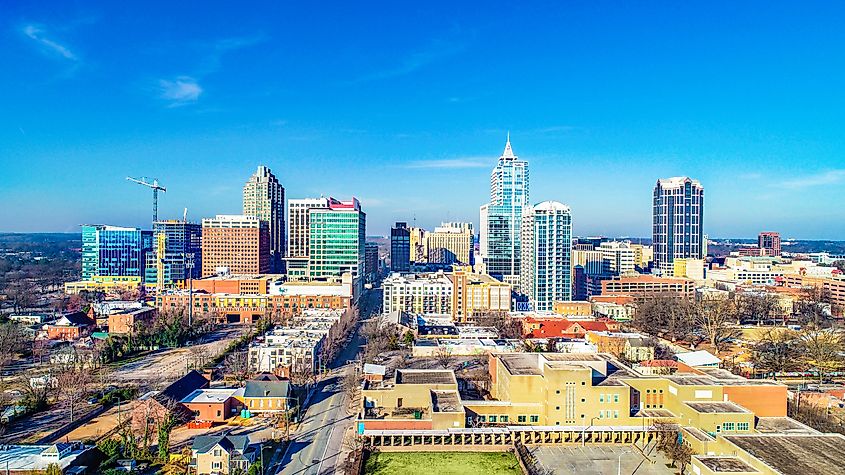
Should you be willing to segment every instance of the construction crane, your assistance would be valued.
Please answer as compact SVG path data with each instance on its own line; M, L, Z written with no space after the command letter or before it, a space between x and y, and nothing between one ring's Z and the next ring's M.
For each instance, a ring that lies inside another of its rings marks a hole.
M149 178L143 177L138 179L131 177L126 177L127 180L141 185L146 186L152 189L153 193L153 223L158 222L157 215L158 191L166 192L165 187L159 185L158 181L154 177L151 181Z

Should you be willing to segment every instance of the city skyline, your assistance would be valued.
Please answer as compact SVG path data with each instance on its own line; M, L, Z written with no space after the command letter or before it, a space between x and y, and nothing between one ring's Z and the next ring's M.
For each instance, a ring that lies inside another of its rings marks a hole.
M158 203L160 219L180 218L185 207L190 221L240 211L242 184L259 164L273 169L289 198L325 196L358 197L368 215L368 235L386 235L396 220L431 229L443 220L479 223L478 207L488 201L485 184L509 130L516 154L532 164L532 204L555 199L572 207L573 235L650 236L651 191L658 178L688 176L700 180L709 190L704 232L711 237L753 237L763 230L780 231L784 239L837 239L845 230L842 115L845 105L837 83L842 67L838 53L842 5L811 9L784 4L647 7L572 5L490 7L486 13L459 6L445 19L437 8L415 13L395 4L366 9L339 4L331 14L316 15L311 6L269 7L259 12L220 7L198 12L186 5L169 6L169 22L191 24L186 28L149 28L161 19L138 7L101 5L92 10L59 3L37 5L11 4L0 26L0 61L16 65L0 81L5 112L0 119L0 155L5 167L0 188L2 231L80 232L80 224L90 222L149 227L149 191L126 182L124 176L155 176L167 189Z

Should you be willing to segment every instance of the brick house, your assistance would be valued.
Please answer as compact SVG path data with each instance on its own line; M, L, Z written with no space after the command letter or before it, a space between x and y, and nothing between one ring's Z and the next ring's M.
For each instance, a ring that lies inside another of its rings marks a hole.
M132 428L136 435L143 434L144 430L153 437L162 421L172 410L178 422L186 422L192 418L193 413L180 402L195 390L207 388L209 384L209 380L199 372L193 370L171 384L161 391L153 391L141 396L132 412Z

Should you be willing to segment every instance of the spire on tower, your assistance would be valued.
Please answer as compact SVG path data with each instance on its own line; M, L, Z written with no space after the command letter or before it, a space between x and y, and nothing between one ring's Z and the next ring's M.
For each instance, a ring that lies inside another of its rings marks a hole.
M515 159L516 157L513 153L510 142L509 132L508 130L507 136L507 140L506 145L504 151L502 155L502 158L511 159Z

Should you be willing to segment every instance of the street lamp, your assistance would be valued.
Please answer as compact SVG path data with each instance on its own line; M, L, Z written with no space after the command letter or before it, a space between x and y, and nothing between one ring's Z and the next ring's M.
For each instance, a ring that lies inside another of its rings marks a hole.
M590 421L590 424L583 429L582 430L582 447L586 445L585 435L586 437L586 430L590 428L595 420L599 418L597 417L592 417Z

